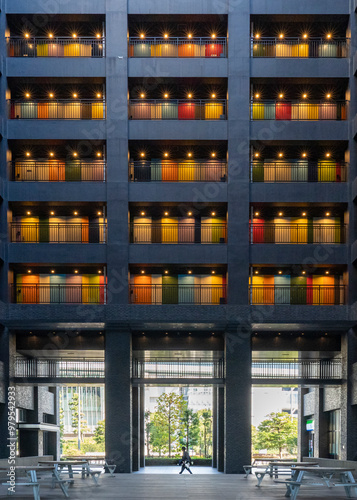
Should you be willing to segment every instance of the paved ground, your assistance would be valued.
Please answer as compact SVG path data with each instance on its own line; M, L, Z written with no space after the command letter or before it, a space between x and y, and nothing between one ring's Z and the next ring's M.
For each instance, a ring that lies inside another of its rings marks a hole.
M145 473L127 474L122 474L111 477L107 474L102 477L100 486L96 488L91 480L76 479L75 485L70 489L70 499L76 500L183 500L285 500L285 486L273 483L270 479L265 479L261 488L255 487L256 479L252 476L245 480L242 475L206 474L198 474L198 466L196 474L174 475L170 473L162 474ZM341 500L346 497L342 488L329 490L325 488L320 490L305 487L301 489L298 500L328 499ZM48 482L40 487L41 500L61 500L65 498L59 489L52 490ZM0 486L0 499L28 500L33 499L30 489L23 487L17 491L16 496L6 497L6 486Z

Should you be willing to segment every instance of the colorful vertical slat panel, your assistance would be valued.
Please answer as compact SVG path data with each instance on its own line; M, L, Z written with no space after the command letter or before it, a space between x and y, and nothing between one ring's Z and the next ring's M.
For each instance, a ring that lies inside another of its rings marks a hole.
M163 102L161 106L162 106L162 119L167 120L177 120L178 118L178 104L174 102Z
M134 217L133 222L134 227L133 228L133 243L146 243L157 242L152 240L152 217Z
M291 223L290 219L286 218L282 218L281 217L277 218L274 218L273 223L274 223L275 231L275 243L291 243L292 241L292 232L290 223Z
M195 240L195 219L193 218L181 218L179 219L178 230L178 241L181 243L193 243Z
M258 162L254 161L252 167L252 178L253 182L264 182L265 178L265 174L264 163L262 162Z
M178 180L181 182L185 181L186 182L190 182L195 180L195 164L191 162L180 162L178 168Z
M178 276L162 276L162 304L178 304Z
M292 114L292 106L290 102L278 102L280 103L276 103L276 107L275 112L276 110L276 117L275 115L276 120L291 120Z
M66 292L65 297L66 303L82 303L89 303L84 301L88 299L88 290L83 291L83 297L82 294L82 284L86 284L88 281L87 276L73 275L66 275Z
M321 182L335 182L336 178L336 162L332 160L330 161L319 161L318 164L318 181Z
M205 57L221 57L224 53L224 49L222 44L214 44L210 43L205 45Z
M194 276L186 275L178 275L178 302L186 304L194 303Z
M307 278L303 276L293 276L295 277L291 277L291 292L290 303L295 305L296 304L306 304L307 300L307 291L306 286L307 282Z
M194 120L195 118L195 103L189 102L185 103L179 103L178 108L178 119L181 120Z
M39 220L39 242L46 243L50 241L50 239L49 218L47 217L40 217Z
M50 292L50 302L53 303L64 303L66 300L66 290L65 286L66 282L66 275L61 275L57 274L59 275L51 275L50 278L50 283L51 287Z
M221 116L223 116L224 113L223 104L219 103L206 103L205 106L205 120L219 120Z
M151 57L151 44L147 43L138 43L133 46L133 56L136 57Z
M39 277L39 302L44 304L48 304L51 302L50 291L50 275L46 274L40 274Z
M162 275L154 274L152 276L152 303L158 305L162 304Z
M255 120L264 120L265 116L264 109L265 111L265 107L264 103L258 102L253 102L252 105L252 119Z
M162 160L161 165L162 171L162 175L161 180L164 182L177 182L178 180L178 163L173 161L167 160Z
M273 276L275 289L274 292L274 296L275 304L290 304L290 275L282 275L278 276Z
M139 304L152 304L152 290L151 286L152 284L152 280L151 275L147 275L141 276L136 274L134 277L134 286L135 284L133 302Z
M176 217L174 218L162 218L161 221L161 238L162 238L161 242L164 243L178 243L178 218Z
M152 159L151 162L151 180L154 181L161 181L162 179L162 161L159 159Z

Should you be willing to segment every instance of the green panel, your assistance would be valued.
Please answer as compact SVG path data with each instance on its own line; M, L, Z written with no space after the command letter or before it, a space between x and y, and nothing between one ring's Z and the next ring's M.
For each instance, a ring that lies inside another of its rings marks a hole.
M162 304L178 304L178 276L162 276Z
M306 304L306 290L307 281L306 277L291 277L291 294L290 298L291 304Z
M264 182L264 163L262 162L253 162L252 172L253 182Z
M49 219L47 218L40 217L39 220L39 241L42 242L49 242Z
M65 180L68 181L80 181L81 179L81 174L80 161L73 161L71 162L66 162L65 169Z
M313 219L309 218L307 221L307 227L308 225L307 234L307 243L313 243Z

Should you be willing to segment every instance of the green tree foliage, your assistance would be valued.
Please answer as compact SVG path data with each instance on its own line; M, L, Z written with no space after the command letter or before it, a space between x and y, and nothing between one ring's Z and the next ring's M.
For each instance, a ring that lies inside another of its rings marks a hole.
M71 411L71 424L74 432L78 434L79 424L80 422L80 430L79 441L83 441L83 435L90 430L87 425L87 421L83 419L84 415L82 412L79 416L79 395L76 393L74 393L72 399L68 404Z
M212 447L212 410L200 410L197 412L199 420L199 435L200 445L201 451L203 448L204 457L208 457L210 455L210 451Z
M266 416L266 419L258 426L256 443L258 448L265 448L271 451L278 450L280 458L282 456L283 449L291 451L296 450L297 444L297 436L298 432L296 419L292 419L288 414L283 412L277 413L273 412Z
M150 431L150 443L154 452L159 453L159 457L168 452L168 438L169 436L167 427L162 426L161 419L159 419L157 413L151 414Z
M149 411L145 411L144 415L145 423L145 440L147 451L147 456L150 457L150 453L151 435L152 429L154 424L151 420L151 415Z
M98 444L104 444L105 442L105 422L103 419L102 421L98 421L97 425L94 431L94 441Z
M153 420L155 424L155 428L152 432L156 434L160 434L160 438L164 439L167 432L168 455L171 457L172 449L179 444L179 433L183 412L187 405L182 396L174 393L163 393L157 400L156 405L156 409ZM157 426L161 429L156 429ZM152 444L154 446L153 441Z
M179 433L180 439L180 444L186 446L187 449L191 448L197 445L199 440L199 436L200 430L199 426L200 422L198 414L191 409L188 409L186 403L186 407L182 410L181 425Z

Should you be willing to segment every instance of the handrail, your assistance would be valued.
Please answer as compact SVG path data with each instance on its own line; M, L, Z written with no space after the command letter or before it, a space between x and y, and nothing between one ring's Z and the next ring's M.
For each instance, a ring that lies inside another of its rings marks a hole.
M9 222L10 232L10 241L16 243L78 243L106 243L107 227L107 223L72 223L68 222L54 223L33 223Z
M307 359L293 358L283 359L279 358L265 359L257 359L252 359L252 377L258 379L268 378L273 379L287 379L291 378L298 379L342 379L342 363L341 359Z
M63 377L70 378L104 378L105 374L105 363L104 359L80 358L76 359L60 358L39 359L35 358L25 358L17 356L15 359L15 377L36 378L59 378Z
M86 285L80 284L76 285L58 284L51 284L47 285L41 284L10 284L10 295L12 303L23 304L106 304L106 285Z
M346 305L346 285L308 285L249 285L249 303L252 305L309 305L313 306L320 305Z
M324 160L312 161L305 159L275 161L265 160L260 160L252 161L250 165L250 181L253 182L342 182L347 182L348 163L343 161L334 161Z
M129 120L227 120L227 99L130 99L128 108Z
M345 37L329 39L318 37L310 37L306 38L296 37L286 37L282 38L278 37L251 37L251 57L256 58L344 58L348 57L350 39Z
M7 57L36 57L34 58L49 57L63 58L72 57L81 57L100 58L105 57L105 37L85 37L77 36L76 38L70 37L57 36L49 37L29 37L27 38L14 36L6 37L8 50Z
M12 99L8 100L8 113L9 119L64 120L106 120L106 101L97 99L33 99L28 99Z
M224 160L178 160L153 159L149 160L129 161L129 180L132 182L227 182L227 162Z
M349 101L345 100L330 101L314 100L303 101L294 99L284 100L276 100L272 99L256 100L252 99L250 108L251 114L250 118L252 121L261 120L310 121L335 120L342 121L347 120Z
M338 244L342 244L346 243L348 226L345 224L324 224L316 223L306 224L282 223L278 222L274 223L270 222L260 223L254 222L250 224L250 243L255 244L265 243L284 244Z
M193 358L194 359L186 358L155 358L151 359L133 358L133 378L220 378L224 378L224 358L215 359Z
M227 242L227 225L218 223L216 224L207 224L203 223L199 224L182 223L178 221L177 224L155 223L147 223L133 222L129 224L130 238L130 242L136 244L149 244L153 243L168 244L221 244Z
M151 285L135 285L129 284L129 303L134 304L201 304L199 305L226 304L227 299L226 296L227 294L226 285L189 285L183 284L173 285L169 284Z
M15 160L8 163L10 181L21 182L72 182L76 181L91 182L106 182L106 161L90 160L73 160L69 161L65 159L43 160L29 160Z
M129 39L129 58L139 58L148 57L155 58L159 57L172 58L227 58L227 37L194 37L190 38L184 37L171 37L167 38L163 37L131 37Z

